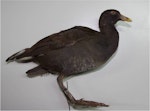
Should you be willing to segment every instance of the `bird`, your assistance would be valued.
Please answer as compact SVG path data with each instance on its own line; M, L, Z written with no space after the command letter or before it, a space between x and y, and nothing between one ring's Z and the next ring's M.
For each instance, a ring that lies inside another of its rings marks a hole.
M93 30L93 29L83 26L75 26L69 29L60 31L61 32L55 33L44 38L39 41L31 47L30 48L26 48L14 54L8 58L7 57L6 62L13 62L13 61L26 63L27 62L33 62L37 64L38 64L38 66L34 68L29 70L26 72L28 77L32 77L49 73L58 75L57 80L58 84L60 88L64 94L67 100L73 107L77 106L92 107L108 107L109 105L102 103L88 100L80 99L76 99L65 86L63 83L64 79L69 77L72 76L82 74L83 72L87 72L94 69L99 67L105 64L116 51L118 47L119 41L119 34L115 26L116 23L121 20L121 21L125 21L129 22L133 21L131 19L121 14L118 10L113 9L110 9L103 11L99 19L99 27L100 31Z

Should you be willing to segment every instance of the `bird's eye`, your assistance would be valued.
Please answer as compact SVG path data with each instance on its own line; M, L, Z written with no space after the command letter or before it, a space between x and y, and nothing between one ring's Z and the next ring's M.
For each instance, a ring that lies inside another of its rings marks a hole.
M111 15L116 15L116 11L111 11L111 13L110 11Z

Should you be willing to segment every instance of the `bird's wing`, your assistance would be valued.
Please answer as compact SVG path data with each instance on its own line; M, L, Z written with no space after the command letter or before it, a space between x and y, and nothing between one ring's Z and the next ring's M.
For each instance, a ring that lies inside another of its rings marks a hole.
M88 39L92 38L95 33L99 33L98 32L88 28L79 26L77 26L70 29L66 30L65 30L55 34L48 36L45 38L41 40L34 45L30 48L31 50L31 52L30 52L32 56L36 56L41 54L45 54L47 52L58 49L71 46L82 40Z

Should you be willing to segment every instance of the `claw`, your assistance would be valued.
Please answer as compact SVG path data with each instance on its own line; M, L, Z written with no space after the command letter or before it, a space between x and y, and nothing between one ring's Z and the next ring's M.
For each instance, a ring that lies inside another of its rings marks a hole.
M100 103L92 101L85 101L87 100L79 99L81 100L76 100L76 104L75 105L85 106L90 107L88 106L92 107L96 107L100 106L102 107L106 107L110 106L103 103Z

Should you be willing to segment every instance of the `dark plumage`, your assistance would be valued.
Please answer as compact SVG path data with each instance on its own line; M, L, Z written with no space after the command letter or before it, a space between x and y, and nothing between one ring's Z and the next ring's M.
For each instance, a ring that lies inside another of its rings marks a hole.
M39 64L39 66L35 68L28 71L27 72L28 76L31 77L44 74L48 72L58 74L58 83L63 92L70 103L73 105L94 106L92 107L99 106L109 106L102 103L99 103L91 101L80 100L76 100L71 94L64 86L62 81L66 77L90 70L94 68L98 67L104 64L112 55L116 50L118 46L119 38L118 32L117 31L114 25L117 21L121 20L130 22L132 20L120 14L120 12L116 10L107 10L102 13L102 14L99 21L99 27L101 31L101 32L96 31L86 27L80 26L76 26L70 29L62 31L58 33L53 34L41 40L34 45L30 48L25 49L13 55L6 60L7 61L11 61L32 62L30 61L35 62Z

